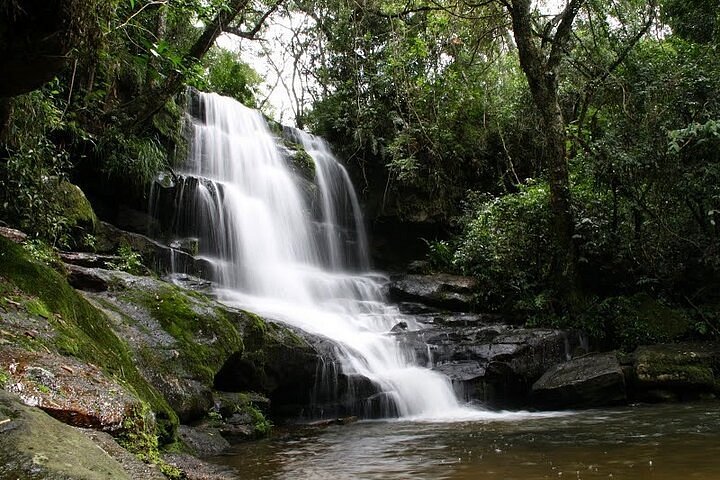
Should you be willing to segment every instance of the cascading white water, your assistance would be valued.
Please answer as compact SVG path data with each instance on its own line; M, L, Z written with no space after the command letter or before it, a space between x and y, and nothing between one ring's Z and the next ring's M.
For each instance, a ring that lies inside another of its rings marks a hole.
M190 215L198 222L202 222L203 242L211 244L203 250L217 252L218 258L207 259L215 264L216 277L223 288L222 300L330 339L338 347L344 373L364 375L380 387L394 405L393 411L403 417L430 418L467 417L470 411L459 406L449 380L436 372L417 366L412 354L403 349L389 331L398 321L407 321L412 327L417 325L383 300L379 276L368 273L367 243L359 205L347 173L321 139L296 130L295 135L315 161L316 183L319 189L319 213L315 212L301 191L298 179L281 154L276 142L261 114L230 99L213 94L196 93L200 114L191 118L191 151L183 173L199 179Z
M322 138L311 135L301 130L285 127L285 133L299 143L314 161L316 182L319 187L321 228L323 235L324 245L329 261L329 267L335 270L344 269L354 260L347 257L354 254L358 269L362 271L368 271L370 266L366 233L360 207L354 187L347 171L343 165L339 163L332 153L327 143ZM342 240L347 229L355 233L355 246L343 245Z

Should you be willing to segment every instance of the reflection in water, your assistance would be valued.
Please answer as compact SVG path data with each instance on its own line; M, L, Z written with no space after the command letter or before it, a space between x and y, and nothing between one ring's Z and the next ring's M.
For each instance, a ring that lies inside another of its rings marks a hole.
M445 479L529 480L554 478L575 479L720 479L720 403L689 405L642 406L620 409L587 411L565 416L529 418L519 421L497 421L435 424L398 421L361 422L352 425L321 428L304 428L277 433L273 439L238 446L235 454L215 459L221 463L236 467L245 479Z

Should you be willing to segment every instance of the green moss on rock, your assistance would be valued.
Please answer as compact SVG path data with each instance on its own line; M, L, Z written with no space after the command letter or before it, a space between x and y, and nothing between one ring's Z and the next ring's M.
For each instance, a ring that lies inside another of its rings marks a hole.
M658 345L639 347L634 354L635 358L634 368L638 384L644 387L654 387L685 390L703 390L710 391L720 389L720 383L714 370L716 363L720 357L720 347L701 344L678 344L674 345Z
M65 180L60 180L57 185L54 199L71 228L78 227L89 233L94 232L98 224L98 220L89 201L79 187Z
M315 163L313 159L307 151L303 148L299 147L293 156L293 162L296 167L305 177L309 179L313 179L315 175Z
M144 380L136 368L127 344L114 333L106 316L94 307L71 287L63 276L45 265L31 259L21 247L0 237L0 280L32 299L26 309L47 318L55 333L45 345L63 354L73 356L81 360L98 366L110 375L115 377L142 400L148 403L156 415L157 433L165 443L174 440L178 421L177 416L160 394Z
M192 292L185 291L171 284L159 284L156 289L128 291L125 296L128 301L142 305L177 342L177 346L180 350L178 360L182 362L184 367L204 383L212 385L214 377L225 361L231 354L244 351L243 338L225 311L219 308L206 297Z

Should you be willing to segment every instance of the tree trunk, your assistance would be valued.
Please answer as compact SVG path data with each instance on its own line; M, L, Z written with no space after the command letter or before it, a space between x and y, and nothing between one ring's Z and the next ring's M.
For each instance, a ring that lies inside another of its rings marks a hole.
M10 98L4 97L0 97L0 143L4 143L7 139L7 135L10 122L11 112L11 102Z
M574 229L566 147L565 124L558 98L558 75L561 52L569 34L572 22L582 1L571 1L561 15L561 19L550 44L551 52L546 54L536 42L535 34L532 29L531 0L512 0L510 8L514 36L522 69L527 79L534 103L540 114L542 121L545 147L544 166L548 174L552 223L551 235L554 243L551 267L552 281L563 306L572 309L577 297L576 256L573 240Z
M155 27L155 36L159 41L165 39L167 27L167 13L168 7L164 4L158 6L156 15L157 15ZM143 90L152 89L157 87L157 80L154 74L158 64L157 58L155 56L151 56L146 68L145 83Z
M546 157L546 168L549 174L550 203L551 207L555 250L551 267L555 285L566 304L574 302L576 283L576 253L573 240L574 230L574 222L567 160L565 126L564 121L557 99L544 105L541 113L545 129Z

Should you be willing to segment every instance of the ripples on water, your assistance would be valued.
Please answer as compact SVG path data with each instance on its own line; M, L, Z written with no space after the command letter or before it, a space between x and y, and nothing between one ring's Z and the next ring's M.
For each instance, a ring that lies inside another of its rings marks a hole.
M214 460L236 468L241 478L256 479L486 479L490 480L579 479L650 479L654 480L705 479L720 479L720 403L686 405L641 406L621 409L587 411L561 415L519 416L458 423L437 423L398 421L375 421L322 428L305 427L277 432L272 439L238 446L235 453Z

